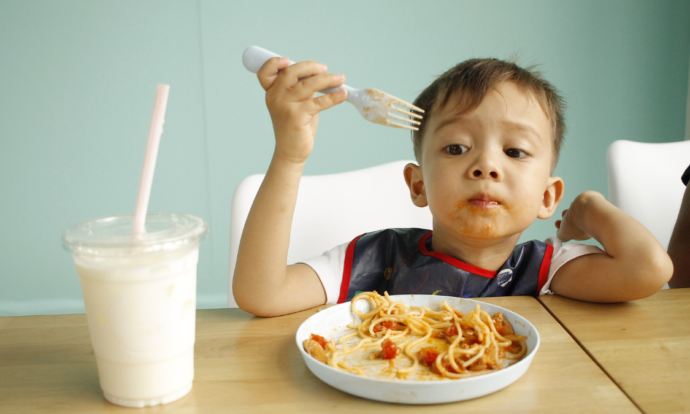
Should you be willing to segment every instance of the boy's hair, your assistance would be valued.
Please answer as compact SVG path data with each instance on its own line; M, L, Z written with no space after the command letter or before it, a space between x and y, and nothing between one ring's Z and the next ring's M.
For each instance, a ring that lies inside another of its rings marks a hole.
M565 132L565 122L563 113L565 109L565 103L554 86L544 79L539 71L534 70L534 66L523 68L514 63L492 58L485 59L471 59L460 63L442 74L417 97L413 104L425 110L424 119L418 130L412 132L413 147L416 160L421 164L421 146L426 124L434 113L444 108L454 95L458 98L457 108L460 114L466 113L478 107L488 92L499 83L506 81L514 82L522 91L526 91L535 97L551 122L553 135L553 153L552 172L557 163Z

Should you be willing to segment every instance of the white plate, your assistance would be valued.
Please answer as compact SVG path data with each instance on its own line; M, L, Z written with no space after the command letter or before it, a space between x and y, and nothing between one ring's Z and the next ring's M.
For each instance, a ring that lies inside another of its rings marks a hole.
M480 376L457 379L448 379L433 381L390 380L366 377L335 369L314 359L303 348L303 341L313 334L318 334L328 339L333 338L337 339L348 330L347 325L361 319L352 314L350 302L331 307L317 313L306 320L299 328L296 335L296 342L306 364L313 374L326 383L342 391L364 398L386 402L410 404L425 404L444 403L472 399L495 392L508 386L521 377L528 369L540 344L540 338L536 329L529 321L517 314L501 307L473 300L453 297L426 295L396 295L391 298L402 301L409 306L426 306L436 311L444 299L449 305L464 313L474 310L477 303L490 315L499 312L511 323L517 335L527 336L528 352L523 359L501 370ZM368 307L368 301L362 300L357 303L358 310Z

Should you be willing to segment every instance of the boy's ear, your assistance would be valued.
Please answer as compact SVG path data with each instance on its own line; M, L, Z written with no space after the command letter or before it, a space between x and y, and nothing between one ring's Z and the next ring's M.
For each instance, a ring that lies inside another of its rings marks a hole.
M404 167L404 177L410 191L410 195L413 203L418 207L426 207L428 204L426 196L426 191L423 178L422 170L420 166L410 163Z
M554 213L564 194L564 181L559 177L550 177L544 194L542 206L541 206L537 217L541 219L546 219L551 217Z

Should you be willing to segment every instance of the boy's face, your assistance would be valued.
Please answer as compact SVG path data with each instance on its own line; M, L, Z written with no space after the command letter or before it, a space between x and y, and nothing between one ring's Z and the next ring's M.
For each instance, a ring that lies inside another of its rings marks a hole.
M458 116L453 97L443 110L434 114L428 122L422 144L421 167L409 165L405 174L415 204L419 206L429 205L434 218L434 231L458 238L485 239L516 238L537 218L547 218L551 216L562 196L563 184L561 178L551 177L553 142L551 124L537 101L518 89L513 82L503 82L490 91L475 110Z

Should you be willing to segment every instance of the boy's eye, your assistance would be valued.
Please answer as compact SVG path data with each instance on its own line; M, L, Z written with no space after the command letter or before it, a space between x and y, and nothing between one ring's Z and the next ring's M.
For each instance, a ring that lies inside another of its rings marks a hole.
M523 151L515 148L511 148L505 151L506 155L507 155L512 158L523 158L528 155Z
M446 152L451 155L460 155L468 151L468 148L462 145L458 144L453 144L445 148Z

